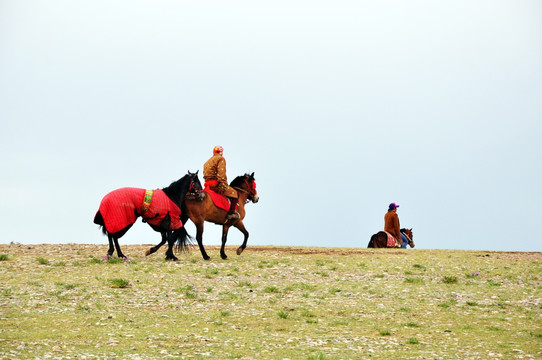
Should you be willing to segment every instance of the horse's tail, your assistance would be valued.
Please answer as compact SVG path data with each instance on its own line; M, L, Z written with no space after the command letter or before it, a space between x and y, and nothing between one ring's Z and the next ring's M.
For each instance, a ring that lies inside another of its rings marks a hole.
M374 243L375 239L377 236L377 234L373 234L375 235L372 235L369 242L367 247L370 248L375 248Z
M106 229L104 220L102 215L99 209L95 216L94 221L95 224L100 225L101 231L102 229L103 234L107 234L107 230Z
M191 245L193 241L193 237L189 235L184 226L174 231L173 231L171 235L171 239L175 242L176 242L176 246L175 248L176 252L186 252L189 250L189 246Z

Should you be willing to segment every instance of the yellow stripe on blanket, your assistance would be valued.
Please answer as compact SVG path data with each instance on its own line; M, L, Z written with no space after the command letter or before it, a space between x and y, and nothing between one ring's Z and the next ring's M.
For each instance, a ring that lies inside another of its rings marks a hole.
M142 207L142 214L146 212L150 207L153 195L153 190L146 190L144 200Z

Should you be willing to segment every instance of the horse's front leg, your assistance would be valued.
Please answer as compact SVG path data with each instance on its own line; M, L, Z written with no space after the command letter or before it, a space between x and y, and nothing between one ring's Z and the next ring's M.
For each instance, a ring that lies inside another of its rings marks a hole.
M162 232L161 235L162 235L162 239L160 243L157 245L151 248L146 252L145 256L148 256L154 253L160 249L160 247L164 245L167 241L167 237L165 232Z
M204 260L209 260L210 258L207 254L204 248L202 239L204 227L204 222L202 219L201 223L196 224L195 223L197 232L196 235L196 239L201 253Z
M162 232L163 240L168 242L168 249L166 252L166 260L171 260L176 261L179 259L174 255L173 250L173 248L175 241L172 230L167 232Z
M221 248L220 253L221 258L225 260L227 259L227 256L225 252L225 245L227 241L227 236L230 225L223 225L222 238Z
M247 245L247 242L249 237L249 233L246 229L243 222L241 221L239 221L235 223L234 226L242 232L244 236L244 240L242 244L237 250L237 255L239 255L243 252Z

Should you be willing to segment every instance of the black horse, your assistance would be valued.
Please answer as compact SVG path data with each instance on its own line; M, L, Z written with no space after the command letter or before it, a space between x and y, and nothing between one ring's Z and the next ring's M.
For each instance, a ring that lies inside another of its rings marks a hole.
M167 242L166 260L178 260L173 251L173 245L177 243L176 251L185 251L192 240L181 222L181 213L186 197L199 197L202 187L197 174L188 172L188 174L163 189L151 190L136 188L123 188L112 191L103 198L93 222L100 225L103 233L108 236L109 243L108 256L112 256L116 247L118 258L126 258L119 246L118 241L132 226L140 215L153 230L161 233L162 239L160 246Z
M381 231L371 236L370 242L368 244L368 248L385 248L389 247L387 244L388 236L386 232ZM413 240L413 234L412 229L401 228L400 231L406 237L408 241L408 245L412 248L416 247Z

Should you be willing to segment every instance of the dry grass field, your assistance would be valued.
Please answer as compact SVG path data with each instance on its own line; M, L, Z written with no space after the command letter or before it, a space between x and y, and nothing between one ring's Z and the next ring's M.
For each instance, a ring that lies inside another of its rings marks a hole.
M235 255L235 248L228 248L229 261L220 260L217 247L208 246L211 261L203 261L197 248L179 256L179 262L164 262L164 249L149 257L143 255L150 245L124 245L123 250L131 261L104 260L106 245L12 245L0 245L0 359L348 359L542 359L542 253L516 253L473 251L250 247L240 256Z

